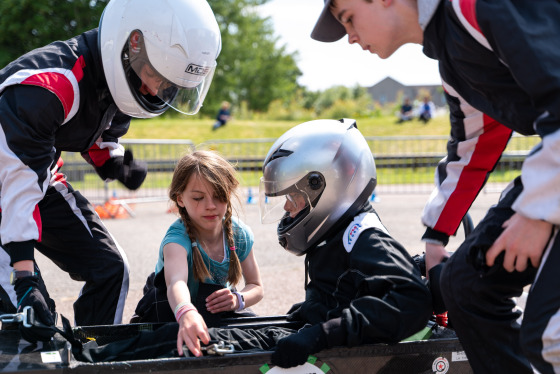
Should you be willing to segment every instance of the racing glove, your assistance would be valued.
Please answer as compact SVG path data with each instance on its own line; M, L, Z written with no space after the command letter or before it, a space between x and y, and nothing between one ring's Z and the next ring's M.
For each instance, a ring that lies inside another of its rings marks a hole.
M300 314L301 310L301 306L302 306L304 302L298 302L300 303L293 304L289 311L287 313L286 317L287 321L301 321L302 319Z
M305 328L298 331L298 333L293 334L278 341L276 349L273 353L271 359L273 364L283 368L288 368L304 364L307 360L309 355L318 352L327 347L327 337L320 323L309 328Z
M443 267L448 258L444 258L443 262L433 267L429 271L429 280L428 284L432 297L433 312L436 314L446 313L447 309L444 302L440 285L440 278Z
M289 321L303 321L311 325L323 323L327 317L328 309L325 305L313 298L308 298L303 302L295 304L292 307L288 312L286 319Z
M127 188L131 190L135 190L139 188L145 179L147 172L147 165L145 162L134 160L132 151L126 150L123 156L119 156L108 159L102 166L97 168L98 173L102 179L116 179L122 183Z
M21 313L27 305L33 309L33 317L31 323L31 327L27 327L21 324L19 328L22 338L32 343L39 341L49 341L55 333L53 327L55 323L53 316L54 308L54 302L47 296L45 297L41 290L38 277L34 276L28 276L16 280L14 287L17 297L18 302L17 311Z

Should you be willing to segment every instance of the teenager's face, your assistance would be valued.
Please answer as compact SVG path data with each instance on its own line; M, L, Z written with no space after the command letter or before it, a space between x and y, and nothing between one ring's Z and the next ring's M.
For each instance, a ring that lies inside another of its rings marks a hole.
M284 205L284 210L289 213L291 218L295 218L298 213L306 207L306 201L304 196L300 193L291 193L286 196L286 201Z
M137 31L133 31L130 35L129 44L129 48L131 63L134 70L141 80L142 84L139 90L142 95L147 95L156 96L164 79L159 75L147 61L147 57L143 51L144 45L141 33Z
M181 207L185 207L189 216L191 221L199 232L215 232L222 229L222 219L225 215L227 208L227 203L221 201L217 198L212 186L203 178L197 175L192 175L184 191L177 198L177 202Z
M399 44L397 33L394 10L393 0L374 0L370 3L363 0L336 0L333 7L331 8L331 12L334 16L344 27L348 35L348 42L351 44L359 44L364 50L377 55L383 59L387 58L393 54L403 43Z
M161 85L163 81L160 75L151 68L148 64L144 64L140 71L139 75L141 80L142 80L142 84L139 90L143 95L149 94L153 96L156 96Z

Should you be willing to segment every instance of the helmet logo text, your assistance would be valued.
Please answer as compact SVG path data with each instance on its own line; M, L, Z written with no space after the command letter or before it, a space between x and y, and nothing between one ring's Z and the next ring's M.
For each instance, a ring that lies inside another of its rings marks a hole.
M207 75L210 69L209 67L206 67L194 64L193 65L192 63L188 65L185 71L186 72L191 74L204 76Z

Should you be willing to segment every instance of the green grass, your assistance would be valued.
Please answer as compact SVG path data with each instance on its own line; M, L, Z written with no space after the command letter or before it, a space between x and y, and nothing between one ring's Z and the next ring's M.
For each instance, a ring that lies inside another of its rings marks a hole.
M432 184L434 177L434 167L423 167L419 168L394 169L386 168L378 168L377 173L378 180L383 181L383 185L423 184ZM160 172L149 172L146 178L145 185L151 188L156 188L167 189L171 180L172 173ZM72 185L76 189L94 188L103 189L103 183L95 173L87 173L84 180L78 181L72 181ZM491 175L489 182L504 183L511 181L521 173L517 170L496 170ZM241 185L244 186L258 187L262 172L239 172L238 177Z
M211 127L214 121L210 119L197 119L186 117L166 119L156 118L145 120L134 119L126 136L127 139L189 139L196 145L206 141L215 140L277 138L290 128L301 123L294 121L273 121L263 120L259 121L239 120L235 119L216 131L212 131ZM405 136L428 135L449 135L449 119L445 116L435 118L426 125L419 121L415 120L401 124L396 124L396 117L370 118L357 119L357 125L364 136Z
M290 121L264 121L234 120L216 131L210 130L214 120L186 117L178 119L165 119L157 118L146 120L133 120L125 139L177 139L190 140L196 145L206 142L210 143L210 147L228 155L243 157L264 157L271 144L267 142L253 144L248 147L241 142L239 146L234 142L212 143L213 140L275 139L300 122ZM449 132L449 120L447 116L435 117L428 125L416 120L397 125L395 117L373 118L363 118L357 120L358 127L365 137L412 137L408 139L400 139L388 141L376 139L370 140L370 147L375 155L395 156L424 154L437 155L436 159L445 154L446 139L424 139L420 142L413 136L447 136ZM383 185L421 183L433 184L435 165L403 168L393 168L391 163L401 164L400 160L384 160L378 159L378 179L383 181ZM176 158L177 148L172 145L153 147L140 145L133 151L143 159L172 160ZM152 172L148 174L145 185L151 188L167 188L171 179L171 172ZM516 137L511 141L508 150L529 150L540 138ZM261 172L239 172L239 179L242 186L258 186ZM95 174L87 173L84 181L73 181L75 188L93 187L102 188L102 183ZM506 182L520 173L516 170L498 170L491 174L490 182ZM81 158L79 154L64 155L65 161L69 163ZM249 150L255 154L250 155L244 154Z

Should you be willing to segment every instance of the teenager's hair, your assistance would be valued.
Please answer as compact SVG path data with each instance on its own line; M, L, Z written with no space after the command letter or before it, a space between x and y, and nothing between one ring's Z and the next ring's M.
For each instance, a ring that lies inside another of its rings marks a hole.
M222 202L227 203L227 208L224 220L224 228L229 249L235 247L232 219L233 212L232 199L236 198L239 203L239 197L237 193L238 182L235 169L227 160L214 151L197 150L182 157L176 165L169 190L169 198L176 205L181 219L186 229L186 233L193 244L192 250L193 256L193 270L195 279L201 282L211 277L198 247L196 228L192 224L185 207L179 206L177 199L184 191L191 178L200 177L207 181L212 187L216 197ZM235 250L229 250L230 257L227 281L234 286L241 280L242 272L239 259Z
M329 6L331 9L337 6L338 5L339 5L337 0L331 0L331 2ZM374 1L372 0L363 0L368 3L372 3Z

